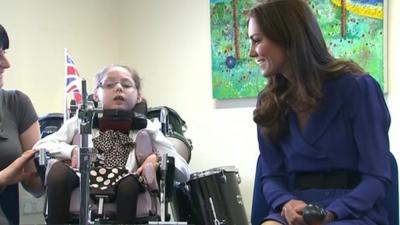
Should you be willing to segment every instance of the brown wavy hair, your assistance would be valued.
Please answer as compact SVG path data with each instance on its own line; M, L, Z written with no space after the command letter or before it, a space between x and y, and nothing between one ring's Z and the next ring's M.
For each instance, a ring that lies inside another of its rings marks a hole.
M292 73L289 81L281 73L267 78L267 84L260 93L257 106L254 112L253 118L256 123L263 128L265 134L272 142L276 142L288 133L288 126L287 115L290 110L297 112L304 112L308 113L318 108L319 101L322 97L322 85L327 80L346 73L363 74L363 69L354 62L335 58L330 54L322 35L320 28L316 19L308 5L304 0L269 0L260 2L248 11L248 17L254 19L265 37L278 44L284 48L288 57L288 62Z

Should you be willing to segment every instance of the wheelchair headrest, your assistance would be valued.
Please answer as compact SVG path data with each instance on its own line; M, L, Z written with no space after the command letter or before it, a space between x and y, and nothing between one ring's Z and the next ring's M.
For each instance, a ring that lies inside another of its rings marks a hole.
M122 121L126 120L128 121L132 121L132 129L135 130L139 130L145 128L147 125L147 119L145 115L133 111L119 110L111 109L113 110L103 110L102 117L112 121ZM98 128L99 128L99 116L95 116L93 120L93 127Z

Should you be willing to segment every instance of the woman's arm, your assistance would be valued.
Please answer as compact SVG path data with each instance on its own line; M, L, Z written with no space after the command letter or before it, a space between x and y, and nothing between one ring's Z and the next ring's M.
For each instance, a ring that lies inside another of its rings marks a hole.
M33 176L28 178L23 181L22 180L22 184L25 189L36 197L40 197L44 192L44 187L43 187L40 179L37 175L37 171L32 160L25 165L25 171L29 173L29 172L33 172L36 173L36 176ZM20 135L20 139L21 145L23 152L32 149L33 145L40 139L40 131L39 124L37 121L31 125L28 129L21 134Z
M332 202L326 209L333 212L337 215L338 219L347 218L355 218L359 217L372 208L376 202L384 197L390 184L390 160L388 131L390 124L390 117L383 94L378 84L373 78L367 75L356 78L348 105L353 116L351 122L353 130L353 135L356 142L359 154L358 169L362 175L362 179L358 186L352 190L349 194Z
M287 185L288 180L284 158L283 151L277 146L271 143L265 136L262 131L260 127L257 127L258 140L260 153L261 153L261 182L264 195L268 203L276 212L280 212L283 205L290 200L297 198L291 194L288 190Z

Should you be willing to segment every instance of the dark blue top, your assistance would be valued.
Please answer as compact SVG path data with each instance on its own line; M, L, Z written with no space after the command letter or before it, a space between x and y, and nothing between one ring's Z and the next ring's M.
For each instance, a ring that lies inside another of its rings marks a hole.
M289 129L289 134L275 145L269 142L258 128L259 147L265 166L262 176L263 190L266 199L272 210L268 217L280 221L284 220L279 214L283 204L292 199L299 199L309 203L317 203L336 214L339 220L359 220L382 224L387 224L387 213L381 202L390 183L389 147L388 132L390 121L390 116L381 90L377 82L369 75L358 76L350 75L343 75L326 82L323 87L323 97L319 109L312 113L302 132L298 125L296 114L292 112L288 113ZM329 171L342 169L359 171L361 175L361 182L353 190L341 189L312 189L301 191L295 190L291 184L291 178L294 173L302 171Z

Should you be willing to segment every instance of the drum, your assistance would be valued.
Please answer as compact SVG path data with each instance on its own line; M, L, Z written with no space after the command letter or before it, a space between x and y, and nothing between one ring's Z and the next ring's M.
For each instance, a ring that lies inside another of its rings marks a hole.
M43 138L57 131L62 125L64 121L64 115L61 113L51 113L39 118L39 122L41 135L41 138Z
M246 214L242 198L239 187L240 179L237 168L231 166L224 167L220 167L201 172L193 173L185 190L182 185L177 187L176 192L176 198L171 205L173 209L174 217L180 221L186 221L190 224L203 225L240 225L249 224Z
M169 133L171 134L166 134L167 139L169 139L174 147L177 151L179 155L183 157L186 161L188 163L190 162L191 158L191 152L192 148L193 148L190 140L179 134L175 133Z
M154 108L149 108L146 115L149 119L158 118L162 124L162 129L165 136L170 140L172 144L180 155L189 163L191 158L191 152L193 148L192 144L190 139L188 139L183 135L186 130L186 122L180 117L176 111L168 107L152 107Z

